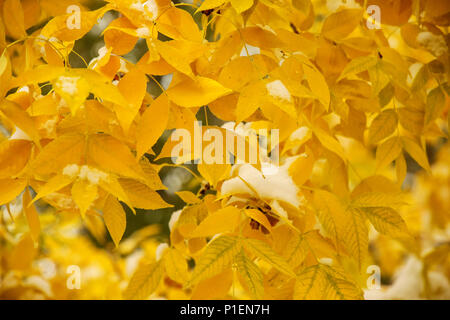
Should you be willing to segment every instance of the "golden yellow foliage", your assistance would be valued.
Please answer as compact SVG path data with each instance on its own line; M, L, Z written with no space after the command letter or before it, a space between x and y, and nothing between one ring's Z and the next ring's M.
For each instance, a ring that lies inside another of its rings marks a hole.
M0 0L0 202L1 298L14 299L224 299L384 299L431 298L450 299L450 150L449 45L450 5L446 0L395 1L285 0L203 0L173 2L168 0L42 1ZM382 286L373 289L367 278L374 266L381 270ZM76 51L95 44L98 54ZM416 285L406 286L404 278L411 277Z

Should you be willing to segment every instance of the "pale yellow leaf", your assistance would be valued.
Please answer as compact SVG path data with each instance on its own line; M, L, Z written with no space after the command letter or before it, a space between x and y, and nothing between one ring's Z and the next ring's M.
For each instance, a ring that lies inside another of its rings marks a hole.
M190 280L186 285L186 288L193 284L195 284L203 279L209 278L221 272L231 264L237 252L239 252L240 246L240 242L238 238L229 236L221 236L209 242L204 252L196 262L196 264Z
M370 126L369 131L369 142L373 144L378 142L387 137L393 133L397 127L398 120L397 115L395 111L391 109L382 112L373 120Z
M408 232L408 230L405 222L399 214L398 212L391 208L387 207L369 207L363 209L372 225L374 226L377 231L383 234L394 237L404 235Z
M362 17L362 9L343 9L343 10L330 14L326 19L323 25L322 30L322 35L331 40L339 40L349 35L357 26L359 24Z
M3 205L12 201L22 192L25 187L26 187L27 183L26 179L0 179L0 205Z
M23 209L25 213L29 227L31 236L36 244L39 240L39 237L41 230L40 222L38 213L34 205L29 206L31 199L30 191L29 190L25 190L23 197Z
M245 254L242 249L238 255L237 253L235 260L240 277L242 279L243 285L248 291L253 299L261 299L264 294L263 275L261 270L256 266L254 262L249 259Z
M201 201L195 194L190 191L181 191L174 193L176 194L187 204L193 204L200 203Z
M145 153L156 143L163 133L167 126L169 118L169 102L167 97L165 94L161 94L144 112L139 122L137 130L137 158L141 158L144 153Z
M189 278L188 265L186 260L181 253L181 252L173 248L168 248L164 253L164 258L165 269L168 276L173 280L181 284L183 284L187 282Z
M232 206L228 206L213 213L206 217L198 226L192 233L192 237L204 237L211 236L216 234L230 232L234 230L239 224L240 210Z
M123 295L125 299L130 300L141 300L146 299L155 291L159 284L163 276L164 269L163 266L162 261L152 263L148 264L141 264L135 272L130 280L128 286Z
M385 167L398 157L402 150L402 145L401 140L397 137L392 137L385 141L377 147L376 154L377 170L383 169Z
M124 210L122 206L118 200L111 195L107 197L105 204L103 208L103 215L104 221L112 238L117 248L121 240L126 228L126 215Z
M421 148L418 143L416 143L413 139L406 137L402 137L402 141L403 145L404 148L413 159L423 168L428 171L430 171L431 170L426 152L426 151Z
M261 240L253 239L245 239L244 244L245 247L259 258L263 259L281 272L294 278L295 274L285 259L272 250L269 244Z
M232 90L226 88L216 81L212 79L204 77L197 77L193 79L188 78L167 90L167 94L170 100L180 106L187 107L196 107L206 105L215 100L232 92Z
M120 178L119 182L126 194L129 200L132 207L150 210L154 210L162 208L167 208L172 206L165 202L158 193L147 186L146 184L130 179Z
M84 217L86 212L97 198L98 196L98 190L97 186L90 183L86 180L77 180L72 186L71 190L71 194L74 201L77 205L80 211L82 217Z

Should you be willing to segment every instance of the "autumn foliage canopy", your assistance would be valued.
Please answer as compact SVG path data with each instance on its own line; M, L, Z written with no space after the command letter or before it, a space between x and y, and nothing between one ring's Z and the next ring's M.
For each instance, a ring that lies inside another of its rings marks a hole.
M202 1L134 0L80 1L72 0L0 0L0 297L8 299L365 299L450 299L450 239L449 48L450 2L445 0L364 0L348 1L302 0L206 0ZM243 155L225 145L225 136L241 142L247 150ZM204 142L190 141L179 148L180 136L199 137ZM249 161L251 148L265 153L254 162ZM275 173L263 170L276 153ZM206 161L205 154L213 155L214 161Z

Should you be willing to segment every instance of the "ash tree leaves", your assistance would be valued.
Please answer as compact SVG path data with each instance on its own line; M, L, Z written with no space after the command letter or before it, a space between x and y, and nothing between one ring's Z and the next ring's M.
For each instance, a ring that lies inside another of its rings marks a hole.
M327 38L333 40L339 40L349 35L357 26L359 24L362 17L362 11L359 9L345 9L329 15L323 24L322 31L322 35Z
M244 245L247 249L258 257L258 258L263 259L269 263L275 268L281 272L291 276L295 275L291 268L285 260L275 252L268 246L263 241L255 239L248 239L244 241Z
M103 210L103 216L107 227L116 246L118 245L122 237L125 230L126 224L126 214L118 200L111 196L109 196L106 200Z
M315 192L315 201L317 208L317 215L320 222L333 241L339 253L339 246L343 246L357 262L358 268L361 268L364 263L367 256L368 238L368 231L364 217L357 208L346 205L337 197L329 192L320 190Z
M236 253L238 253L241 245L238 238L230 236L219 236L219 237L210 242L202 255L198 260L194 271L189 281L186 285L187 286L198 283L201 280L215 275L219 273L229 266L230 266Z
M155 291L161 280L164 272L162 261L157 261L157 262L146 264L141 264L131 278L128 286L124 293L124 298L129 299L140 300L148 298L151 293Z
M375 144L389 136L396 130L398 122L397 113L393 110L389 109L384 111L377 116L373 121L369 129L369 139L370 143Z
M352 300L357 300L362 299L362 291L358 288L356 284L346 277L328 266L319 264L305 269L299 276L295 284L294 299L305 300L322 300L326 299L337 300L343 300L347 299Z
M120 293L124 299L170 298L216 299L231 298L272 299L363 299L365 269L371 260L369 246L380 237L413 242L406 208L410 208L410 184L443 170L434 166L436 151L447 148L449 111L447 21L439 1L429 1L413 10L410 0L399 4L380 1L345 3L336 8L322 1L208 0L174 4L167 0L109 0L94 11L72 0L81 10L80 28L70 28L64 5L50 6L48 1L4 0L1 7L0 46L0 205L9 213L12 205L20 202L27 230L17 246L20 258L47 236L48 221L41 218L41 207L48 203L56 215L75 217L98 239L110 235L107 253L120 274ZM171 139L182 132L196 136L202 118L203 133L228 135L250 150L243 155L227 144L219 153L220 142L202 145L179 156L176 163L167 163L177 142ZM137 231L139 236L123 239L132 215L127 218L127 210L151 215L155 209L170 212L169 233L150 239L145 227ZM79 44L91 30L103 27L104 44L95 57L78 69L73 62ZM382 8L381 29L371 29L367 24L366 5L377 4ZM239 160L232 164L201 161L204 151ZM277 174L266 174L264 167L279 148ZM252 149L264 154L254 163L241 163ZM134 47L145 42L143 55L137 57ZM184 203L180 209L170 202L176 198ZM138 251L143 260L130 263ZM187 172L188 181L182 181L180 171ZM188 160L199 160L192 166L186 166ZM165 237L168 242L152 247ZM414 162L423 168L416 173Z
M427 125L432 121L439 117L441 113L445 107L445 95L440 87L436 87L429 92L427 96L426 102L425 121L424 125L426 126Z
M263 297L264 293L263 275L261 271L246 255L242 250L235 258L237 267L244 286L248 288L247 290L251 293L251 297L255 299L260 299Z
M187 79L168 89L167 92L168 97L175 103L184 107L196 107L206 105L215 100L232 92L231 90L224 87L214 80L203 77L198 77L195 79Z
M157 141L163 133L167 126L169 118L170 104L166 95L162 95L152 102L152 103L143 114L138 126L136 152L137 150L137 158L141 158ZM154 118L159 120L155 123Z

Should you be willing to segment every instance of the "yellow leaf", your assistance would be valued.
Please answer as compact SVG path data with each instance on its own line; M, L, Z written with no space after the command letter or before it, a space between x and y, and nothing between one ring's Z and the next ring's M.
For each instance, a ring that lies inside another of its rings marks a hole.
M139 180L143 180L144 173L128 147L120 141L110 136L101 134L94 135L91 135L88 140L88 159L93 162L100 168L107 172L113 172L121 176L132 178ZM112 156L111 152L115 154Z
M172 207L172 206L164 201L158 193L147 186L146 184L130 179L121 178L119 181L129 200L131 207L144 209L149 210L156 210L156 209Z
M103 217L108 230L117 248L121 240L126 228L126 215L124 210L122 206L118 200L114 196L109 195L106 200L105 204L103 208Z
M183 285L189 279L188 266L186 259L183 256L177 249L173 248L169 248L164 252L164 256L163 258L166 272L168 277L177 282Z
M368 71L370 78L370 79L372 86L372 95L374 96L378 95L383 88L389 83L390 79L390 78L386 72L382 69L382 65L378 62L377 64L369 68Z
M324 130L316 126L313 129L314 134L316 135L322 145L326 148L335 153L345 162L347 162L347 158L344 149L338 141Z
M202 11L212 9L217 7L220 6L226 2L225 0L206 0L204 1L203 1L200 7L199 7L197 11Z
M407 173L407 167L405 159L403 155L404 154L400 154L395 163L396 167L396 171L397 183L400 185L402 185Z
M218 183L223 180L227 178L231 169L231 165L229 164L207 164L204 162L198 164L197 168L201 175L209 182L211 186L217 187Z
M57 104L56 100L54 96L50 94L47 94L47 95L37 100L35 100L27 110L28 113L32 116L49 115L53 115L57 114Z
M299 300L347 300L345 299L354 300L363 299L362 291L351 281L346 277L332 269L331 267L323 265L314 265L303 270L299 275L295 283L294 296L293 298Z
M291 267L294 268L300 265L305 259L309 253L312 253L317 260L324 257L331 258L336 255L336 251L331 242L320 234L318 230L313 230L303 233L292 232L283 251L283 255Z
M39 189L37 195L35 196L30 204L31 204L44 197L63 188L73 182L76 178L76 176L71 176L62 174L58 174L52 178L45 184L40 188Z
M165 94L161 94L144 112L139 122L137 130L137 158L141 158L144 153L145 153L156 143L163 133L167 126L169 118L169 100Z
M250 218L256 221L260 224L270 232L272 231L272 227L268 219L265 214L256 209L247 209L249 210L245 210L246 215Z
M313 169L314 163L314 158L311 150L307 150L309 151L298 156L298 157L291 165L288 170L289 174L293 179L297 186L301 186L309 179Z
M269 245L269 244L261 240L253 239L245 239L244 244L245 248L247 249L258 257L264 260L283 273L290 276L295 277L295 274L289 265L284 258L279 255L275 252L273 250Z
M134 213L135 213L134 209L127 195L119 182L119 179L113 175L108 175L107 179L100 179L99 182L99 186L104 190L117 198L118 198L118 200L123 202L127 204L133 212Z
M0 179L0 205L3 205L12 201L22 192L25 187L26 187L27 183L25 179Z
M322 35L327 38L331 40L339 40L344 38L350 34L358 25L362 17L362 10L358 9L343 9L343 10L333 13L327 17L323 25L322 30Z
M34 174L40 176L46 176L54 172L60 172L67 164L79 164L84 152L85 140L83 135L77 134L70 134L66 135L62 135L45 146L35 159L31 164Z
M373 144L378 142L387 137L394 132L397 127L398 120L397 115L395 111L391 109L382 112L373 120L370 126L369 131L369 142Z
M280 39L272 32L259 26L252 26L241 29L240 32L245 43L255 47L266 49L279 48L283 47L285 45L281 39Z
M4 99L0 104L0 111L11 121L18 127L22 130L40 147L40 136L38 131L32 118L28 115L26 111L22 109L19 105L13 102Z
M237 252L239 252L240 244L238 238L229 236L219 236L219 237L211 241L207 246L204 252L196 262L196 265L189 282L184 287L188 287L204 279L209 278L221 272L231 264Z
M4 178L13 177L20 173L25 167L28 162L31 152L32 143L30 141L22 140L8 140L0 143L0 178Z
M436 87L428 93L427 98L427 104L425 112L425 125L429 124L432 121L436 119L440 116L442 112L445 108L445 99L446 101L445 95L441 89L440 87Z
M413 108L406 107L398 109L399 121L403 128L416 135L420 135L423 129L425 120L425 114L423 111Z
M139 61L136 65L140 69L147 74L156 75L166 75L171 73L175 71L175 68L168 64L165 59L161 58L159 60L155 61L149 61L149 53L147 52Z
M225 297L231 286L233 282L233 273L231 268L229 268L224 271L210 278L202 280L198 284L193 290L191 298L193 300L200 300L217 299Z
M41 230L39 216L37 211L34 205L29 206L31 199L30 190L25 190L23 197L23 209L25 213L30 230L31 237L33 238L34 242L38 242L39 241L39 237Z
M128 132L129 126L133 121L139 110L147 90L147 79L146 75L137 68L134 68L123 77L120 81L118 85L118 89L129 104L130 108L124 108L116 109L116 114L118 111L118 118L125 132Z
M194 77L191 66L190 65L192 62L203 54L204 48L200 43L183 40L173 40L169 41L154 41L155 45L158 52L164 59L167 63L177 70L191 77Z
M263 102L265 91L266 93L264 82L259 80L248 85L241 91L238 101L235 113L236 113L236 122L238 123L243 121L250 116L260 107Z
M10 87L10 83L12 76L12 67L9 59L7 53L6 49L0 57L0 96L3 97L5 96L8 90L11 86ZM2 35L1 37L2 31L2 26L0 26L0 48L5 47L2 43Z
M260 66L258 62L257 64L258 59L254 56L250 57L243 56L245 57L239 57L232 60L224 66L220 73L218 80L220 83L226 87L236 91L240 91L248 82L254 81L258 79L258 74L256 71L260 69L264 65Z
M324 77L314 66L309 64L305 64L303 69L307 80L311 90L318 98L321 103L328 111L330 103L330 94L328 85Z
M376 191L374 192L369 192L363 193L357 196L353 200L353 205L359 207L396 207L401 206L407 204L405 201L405 196L401 193L397 192L395 193L391 192L389 193Z
M58 67L50 65L40 65L33 69L28 70L22 73L17 77L12 80L11 87L18 87L26 85L42 83L55 79L60 76L64 74L67 70L63 67Z
M23 235L19 242L15 246L8 264L8 268L12 270L25 270L31 267L31 265L37 253L37 249L35 248L33 240L30 234L28 233Z
M195 194L189 191L181 191L177 192L174 192L187 204L193 204L200 203L201 201Z
M392 161L398 157L402 150L402 145L401 140L397 137L392 137L385 141L377 147L376 153L377 171L389 165Z
M245 254L242 249L241 252L236 256L235 260L240 277L243 285L247 290L250 294L253 299L261 299L264 294L263 275L261 271Z
M90 86L88 82L84 78L76 76L72 76L69 72L68 74L58 77L53 84L56 93L58 93L64 100L70 108L72 115L75 115L78 109L85 101L89 94L90 90Z
M223 233L231 232L238 226L239 222L240 214L240 210L232 206L228 206L213 213L206 217L198 226L193 232L191 236L194 237L203 237L212 236L216 234Z
M341 73L338 79L339 80L350 75L355 75L362 72L367 70L372 67L377 63L377 59L375 57L371 56L361 56L363 57L358 57L352 60L346 65L344 69Z
M77 76L81 77L86 80L89 84L90 88L90 92L104 101L108 101L125 107L129 107L129 103L127 101L123 96L117 86L112 84L109 78L93 70L87 69L71 69L70 72L71 75L76 77Z
M235 8L238 13L241 13L247 10L252 7L253 3L253 0L231 0L231 5Z
M134 28L133 24L125 17L119 17L111 22L104 32L104 36L105 46L108 48L112 48L112 53L119 55L124 55L131 51L135 46L139 38L114 28L114 27L125 28Z
M24 20L24 14L21 2L20 0L5 0L3 4L3 17L6 30L9 35L15 39L20 39L26 37L27 34L25 29Z
M366 223L364 217L359 210L354 209L350 209L345 213L350 216L349 218L350 222L344 226L344 243L346 248L349 252L350 256L356 260L358 264L359 270L361 270L365 262L368 255L368 231Z
M178 105L185 107L196 107L206 105L219 98L232 92L230 89L224 87L219 83L213 79L202 77L198 77L194 79L187 79L168 89L167 92L168 98Z
M111 9L108 5L93 11L81 11L78 20L76 12L71 14L59 15L49 21L41 31L41 35L49 39L53 37L63 41L74 41L81 38L92 29L92 28L103 15L105 13ZM79 22L79 27L77 24Z
M413 159L423 168L428 171L431 171L430 164L429 166L428 158L426 153L413 139L405 137L402 137L402 141L403 145L404 148Z
M157 288L163 276L164 269L163 266L162 261L152 263L148 264L141 264L135 272L130 280L128 286L123 295L125 299L130 300L140 300L147 299Z
M400 193L401 189L390 179L382 175L374 175L369 177L362 180L352 191L351 196L353 199L364 194L377 193L396 194L395 196Z
M151 188L155 190L167 190L167 188L162 182L158 172L162 168L156 165L152 165L149 160L145 157L144 157L140 159L139 163L145 175L146 180L146 184Z
M372 225L374 226L377 231L383 234L394 237L404 235L408 233L408 230L405 222L399 214L394 209L387 207L369 207L363 209Z
M183 39L196 42L202 42L202 35L197 26L191 14L185 10L180 9L175 7L170 7L169 9L165 10L163 14L160 15L157 21L156 26L159 32L173 39Z
M316 214L321 224L334 243L339 253L339 246L344 246L350 255L357 261L359 268L361 268L367 255L368 243L368 230L362 215L356 209L350 208L345 208L344 205L337 196L329 192L321 190L317 190L314 194L314 201L316 208Z
M80 210L80 215L84 218L86 212L90 207L93 202L97 199L98 195L98 190L97 185L90 184L87 180L77 180L72 186L71 190L71 194L74 201L77 205Z

